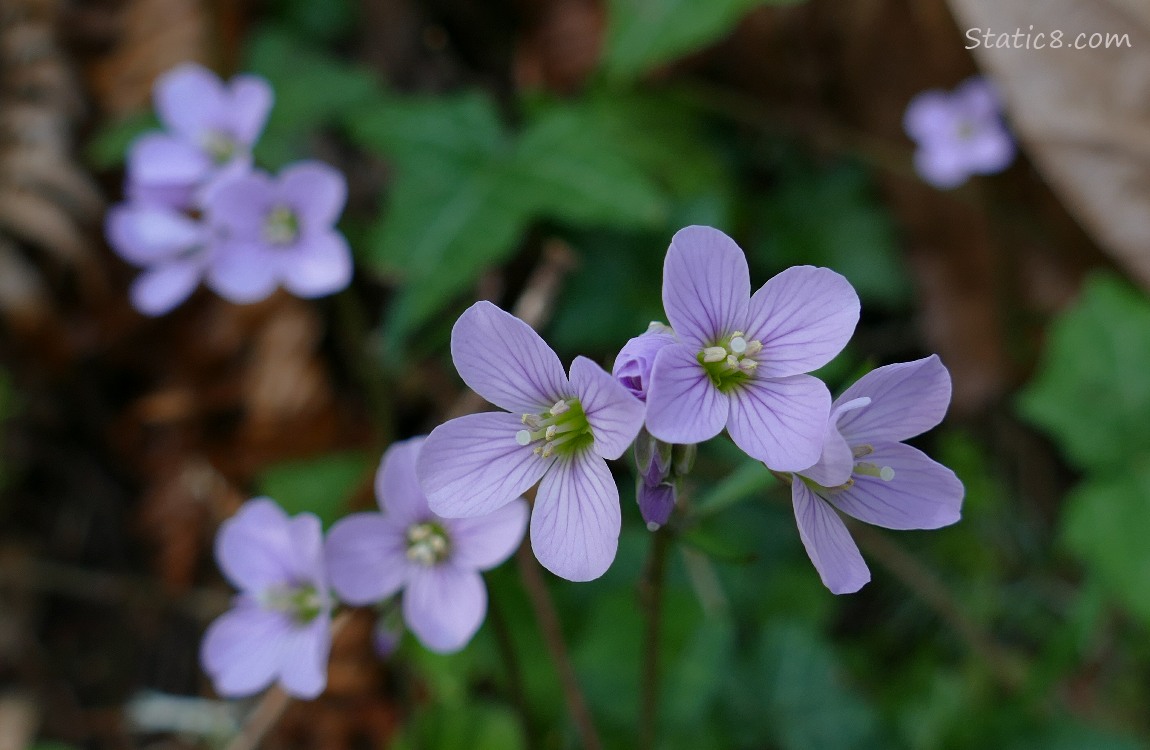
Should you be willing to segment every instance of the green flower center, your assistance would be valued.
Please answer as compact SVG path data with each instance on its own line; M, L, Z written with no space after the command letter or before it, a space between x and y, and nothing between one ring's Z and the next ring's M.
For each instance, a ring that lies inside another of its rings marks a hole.
M211 131L203 138L203 146L215 165L220 166L230 162L235 156L239 149L237 141L225 132L219 131Z
M556 455L567 456L590 446L594 440L592 430L579 400L574 398L560 400L546 411L539 414L523 414L521 420L526 427L516 433L515 438L518 445L525 446L537 443L533 451L536 455L546 458Z
M435 522L426 522L410 526L407 531L406 538L407 544L406 557L413 562L426 566L432 566L444 561L449 556L451 549L449 537L443 526Z
M763 345L759 340L747 340L745 332L737 331L729 336L702 350L697 354L697 358L712 382L720 391L726 393L752 378L758 366L758 362L754 357L761 352Z
M288 245L296 241L299 235L299 223L297 215L289 208L285 206L278 206L271 211L264 223L263 232L266 241L274 245Z
M263 606L268 609L284 613L301 625L307 624L314 620L323 610L323 600L315 587L309 584L303 584L294 586L287 586L270 590L262 598Z

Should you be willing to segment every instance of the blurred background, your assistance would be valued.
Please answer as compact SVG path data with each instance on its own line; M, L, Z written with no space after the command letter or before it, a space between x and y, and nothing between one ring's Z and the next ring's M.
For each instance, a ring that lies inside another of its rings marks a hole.
M224 748L260 703L216 701L196 661L200 635L232 595L211 557L215 529L247 498L260 492L329 521L373 504L371 477L385 445L474 407L446 355L451 322L474 299L487 298L533 322L566 361L582 353L609 367L620 345L660 317L661 260L673 231L692 222L721 227L746 249L755 286L792 263L827 265L847 275L863 299L863 319L849 349L820 373L835 392L868 367L939 353L955 379L948 421L915 443L960 474L967 492L962 523L936 532L857 532L875 579L858 594L836 598L823 587L799 543L785 487L723 440L705 447L686 489L693 509L677 527L663 594L658 748L1123 750L1150 747L1150 305L1141 290L1150 282L1150 8L1140 0L485 0L0 0L0 748ZM341 225L357 257L351 290L310 303L281 293L258 305L235 306L202 289L172 314L150 319L132 310L125 292L135 273L102 240L103 211L121 198L124 153L134 136L156 126L149 95L155 76L188 59L227 75L250 70L272 81L277 101L255 158L270 169L303 157L323 159L347 175L351 197ZM409 636L388 660L375 656L372 614L359 611L336 638L326 695L290 704L266 727L265 748L571 749L580 743L514 564L488 574L492 611L472 646L454 656L431 655ZM618 560L603 579L584 585L547 578L574 667L605 748L636 747L644 631L639 583L651 537L639 518L626 462L618 463L625 523ZM1010 169L942 193L917 178L901 116L920 90L951 87L979 71L995 80L1022 151ZM1129 34L1129 48L1092 50L968 49L967 29L1022 30Z

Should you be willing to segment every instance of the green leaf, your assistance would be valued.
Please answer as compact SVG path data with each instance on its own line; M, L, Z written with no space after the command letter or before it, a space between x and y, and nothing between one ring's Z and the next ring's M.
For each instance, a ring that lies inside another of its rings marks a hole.
M125 162L128 150L134 140L145 133L160 128L160 124L154 112L148 111L134 114L121 119L104 124L90 139L85 150L86 159L93 168L99 170L109 169L120 166Z
M518 718L506 707L485 703L471 703L462 705L438 705L422 712L415 721L407 725L392 746L397 750L522 750L526 748L526 740Z
M313 459L280 463L266 470L257 482L258 494L273 498L289 514L311 512L318 516L326 528L340 516L350 497L367 476L374 461L358 451L328 455Z
M1025 738L1012 743L1008 746L1008 750L1145 750L1148 746L1145 742L1105 730L1088 726L1072 719L1060 719Z
M1023 391L1019 403L1023 415L1050 433L1073 462L1084 469L1113 470L1145 457L1150 451L1150 386L1146 378L1150 365L1150 301L1115 276L1101 274L1089 278L1079 303L1051 326L1046 354L1035 380Z

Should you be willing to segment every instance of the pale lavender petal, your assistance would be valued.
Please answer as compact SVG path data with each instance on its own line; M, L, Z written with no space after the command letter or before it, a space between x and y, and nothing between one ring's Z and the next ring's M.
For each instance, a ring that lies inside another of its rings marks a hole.
M234 698L251 695L270 685L278 671L284 639L289 634L290 624L283 614L263 610L254 601L241 599L234 608L215 620L207 630L201 645L200 658L204 670L211 678L216 691L221 697Z
M779 471L800 471L814 464L820 457L830 412L831 400L825 385L818 379L806 374L778 379L752 378L732 391L731 408L728 431L734 443L750 456L765 463L769 468Z
M959 85L951 95L952 100L955 108L960 110L964 116L985 121L990 121L998 118L1001 110L1001 102L995 85L988 79L981 76L972 76Z
M417 638L430 650L441 653L456 652L467 644L478 630L486 614L487 592L481 576L473 570L463 570L447 564L430 567L417 566L403 596L404 619Z
M269 498L262 497L246 501L233 516L221 524L215 543L215 553L220 569L232 584L242 591L259 592L270 587L295 583L298 569L295 563L296 553L289 518L279 505Z
M888 467L894 471L893 478L887 481L878 477L855 473L853 485L849 489L827 493L827 499L841 511L868 523L892 529L936 529L959 521L964 491L962 483L950 469L934 461L917 449L900 443L880 443L874 447L874 452L858 459L879 468Z
M426 437L417 437L394 443L385 451L375 478L376 498L382 511L399 526L405 527L428 520L432 516L416 472L418 457Z
M201 225L184 214L166 207L153 205L129 205L121 204L109 209L106 221L106 234L112 249L125 260L139 266L146 266L176 256L193 248L205 241L205 232Z
M295 698L309 700L318 697L326 687L328 659L331 644L330 617L323 613L306 626L292 628L284 638L280 653L279 678L284 691Z
M324 545L322 525L318 517L308 511L296 515L288 520L287 531L291 546L291 555L288 561L288 567L293 573L293 581L297 584L310 584L316 588L321 600L326 606L326 578L324 560Z
M646 393L656 356L665 346L674 344L678 341L671 333L655 331L642 334L629 340L617 355L612 370L612 376L631 393L642 401L646 401Z
M486 301L475 303L462 314L453 327L451 341L452 358L461 377L469 387L492 404L517 414L542 412L561 399L570 395L568 382L558 357L534 330L524 322Z
M531 519L531 542L533 551L543 566L558 576L574 581L587 581L600 577L610 566L616 554L621 525L621 513L618 490L603 458L590 451L578 451L572 455L561 458L544 478L540 485Z
M980 174L994 174L1002 171L1010 165L1015 156L1015 143L1004 127L997 123L991 123L983 127L967 144L967 157L971 171Z
M203 209L214 201L216 193L225 186L236 180L245 178L251 174L253 169L253 160L250 154L241 153L236 155L227 163L214 169L197 187L193 194L193 203L196 208Z
M649 484L644 481L639 481L637 487L637 500L643 521L649 525L662 526L667 523L674 509L676 498L676 490L674 485L667 483Z
M914 153L914 165L917 172L928 184L940 189L952 189L964 183L971 174L960 144L949 142L928 146L922 146Z
M687 226L674 235L665 260L662 297L668 319L680 340L698 350L743 327L750 295L749 271L744 253L732 239L719 230L704 226Z
M695 350L687 345L675 345L664 348L657 356L648 391L646 425L651 435L665 442L676 444L690 444L702 442L720 433L727 422L730 409L730 399L714 385L698 360Z
M230 82L227 93L230 103L228 115L231 134L241 143L249 147L255 143L264 127L273 103L274 95L272 88L264 78L254 75L246 74L234 77Z
M212 168L212 163L204 153L186 141L165 134L151 133L142 136L135 141L130 148L127 160L126 179L129 183L139 183L143 185L178 186L193 186L208 175Z
M835 402L836 406L861 397L870 397L870 405L838 414L838 429L851 445L857 445L875 442L899 442L918 435L936 426L942 421L951 399L951 379L949 373L936 354L916 361L887 365L876 369L865 375L847 389Z
M203 271L198 262L188 260L162 264L151 268L141 273L132 283L128 294L134 308L145 315L156 316L166 314L183 302L192 294L203 275Z
M797 526L804 546L822 581L833 594L855 593L870 580L870 572L841 518L836 513L834 509L811 491L802 481L796 478L792 485L792 497Z
M275 205L275 184L269 176L261 172L250 172L234 178L218 186L205 198L206 219L210 225L221 230L228 240L262 243L264 239L264 230L268 215Z
M534 454L531 446L521 446L516 441L515 434L524 427L519 418L507 413L489 412L456 418L437 427L427 438L418 458L417 474L432 511L445 518L481 516L492 512L518 497L537 482L554 462L556 457L543 458Z
M238 304L249 304L261 301L271 295L278 286L275 258L271 251L260 245L252 243L230 243L218 247L213 255L207 268L206 283L215 292L229 301Z
M406 528L377 513L355 513L339 520L329 530L325 546L326 562L330 584L340 599L351 605L366 605L381 601L397 593L406 583L410 563L406 557Z
M833 418L828 421L820 458L815 464L797 473L825 487L834 487L846 483L850 478L854 463L851 447L835 427Z
M304 226L304 233L326 230L337 221L345 205L347 193L346 179L341 172L322 162L311 161L297 163L283 170L279 177L277 192L279 198L283 203L292 207Z
M939 89L932 89L919 94L910 101L905 112L903 122L906 133L915 141L922 142L948 138L953 131L956 118L949 94Z
M194 63L185 63L167 72L158 78L154 87L154 97L157 114L165 127L193 143L199 143L206 131L218 128L227 118L227 105L223 84L217 76L205 67Z
M291 293L302 298L313 298L329 295L344 289L350 284L353 272L352 254L346 240L339 232L330 231L322 234L303 237L292 250L284 250L278 266L282 284Z
M857 294L845 277L829 269L809 266L796 266L787 269L770 279L750 298L749 321L744 329L748 338L760 341L764 349L753 357L758 363L758 375L764 377L784 377L810 372L829 362L843 349L853 333L859 318L860 306Z
M613 460L619 458L635 439L643 425L645 412L644 404L617 382L604 370L588 358L580 356L573 361L570 371L570 383L583 408L594 437L593 450L605 458Z
M450 563L459 569L487 570L500 564L510 556L520 544L526 530L529 513L527 502L521 499L516 499L487 515L469 518L445 519L452 551Z

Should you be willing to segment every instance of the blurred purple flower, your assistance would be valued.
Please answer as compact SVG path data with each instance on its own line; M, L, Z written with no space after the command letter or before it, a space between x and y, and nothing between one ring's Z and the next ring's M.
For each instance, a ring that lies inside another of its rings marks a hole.
M216 187L228 179L246 172L251 167L251 149L263 129L273 101L273 92L265 80L257 76L240 75L225 84L212 72L200 65L187 63L168 71L156 81L153 91L157 115L167 131L144 134L133 143L128 154L126 192L131 200L180 208L198 208Z
M953 472L902 441L927 431L942 421L951 397L951 376L935 354L920 360L881 367L862 377L834 402L819 463L795 474L791 487L796 519L802 541L824 584L835 594L855 592L871 579L869 571L836 509L866 523L892 529L934 529L959 521L964 488Z
M110 209L106 222L106 233L109 244L124 260L145 270L131 285L130 296L134 307L142 313L153 316L167 313L189 297L206 272L211 252L208 229L202 221L193 219L179 210L152 204L121 204Z
M278 679L285 691L298 698L310 699L320 695L326 684L327 661L330 648L330 603L324 572L322 532L319 520L308 512L290 519L273 500L258 497L245 503L235 515L221 526L216 542L216 558L225 576L240 590L232 609L213 622L205 634L201 650L201 662L222 697L240 697L256 693Z
M665 310L679 342L659 350L647 390L647 428L654 437L672 444L701 443L726 429L740 449L778 471L794 471L817 461L832 399L819 379L804 374L829 362L847 343L859 318L859 300L846 278L826 268L792 267L775 276L751 296L748 265L741 249L726 235L711 227L691 226L678 231L672 241L664 265L663 298Z
M276 179L261 172L253 172L230 180L213 191L206 204L208 220L221 234L220 244L207 270L208 286L231 302L250 303L265 299L280 285L296 296L310 298L331 294L344 288L351 282L352 258L345 238L334 227L346 201L346 181L340 172L321 162L300 162L285 168Z
M459 417L439 426L431 433L419 458L418 473L432 509L445 517L473 517L491 513L541 481L531 519L531 543L536 556L545 567L567 580L584 581L602 576L615 557L621 522L619 494L605 459L617 459L634 440L643 422L643 404L590 359L577 356L567 377L557 356L529 325L487 302L478 302L463 313L452 330L452 358L464 382L485 399L508 412L490 412Z
M659 351L665 346L676 343L672 328L653 321L646 332L629 340L618 353L612 369L612 374L618 382L642 401L646 402L646 392L655 358Z
M463 519L446 519L432 512L416 477L416 462L425 438L415 438L393 445L384 455L376 479L376 493L382 513L357 513L340 520L330 530L326 544L326 555L332 586L341 599L354 606L375 603L403 591L402 605L404 620L421 642L435 652L452 652L463 648L478 630L486 614L487 594L480 571L494 567L509 557L522 541L527 519L527 503L517 498L486 515ZM395 628L385 628L384 635L394 635Z
M951 189L965 182L971 174L992 174L1004 170L1015 159L1015 144L1002 119L1000 103L992 82L977 76L966 80L952 92L934 89L920 93L909 103L904 116L904 130L918 145L914 158L915 168L925 181L939 189Z

